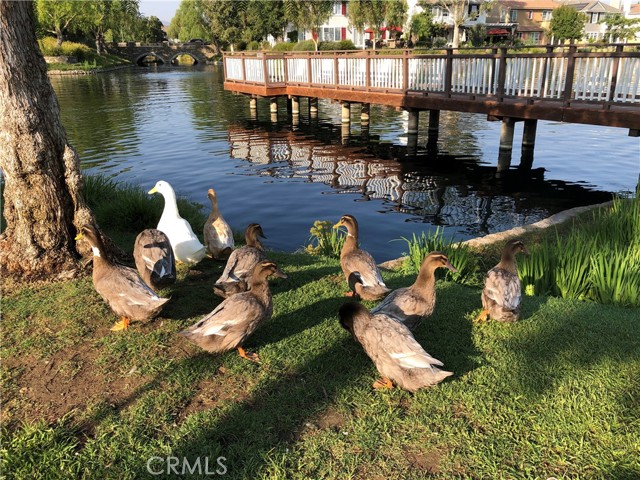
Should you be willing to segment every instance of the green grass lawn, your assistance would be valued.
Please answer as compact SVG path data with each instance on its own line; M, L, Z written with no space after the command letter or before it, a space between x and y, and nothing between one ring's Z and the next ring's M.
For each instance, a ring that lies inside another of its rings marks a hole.
M291 278L273 280L274 316L248 340L247 348L260 354L261 364L248 363L233 352L210 356L175 334L220 303L210 290L223 265L207 259L192 269L181 268L178 284L162 293L172 298L160 318L118 334L108 330L116 319L92 288L91 278L20 289L3 297L2 358L3 417L2 474L7 478L104 478L113 479L164 478L147 473L147 462L151 457L208 458L213 472L217 456L223 456L228 478L372 479L473 478L577 478L628 479L640 478L640 311L549 297L524 297L522 320L514 325L471 323L480 306L480 289L439 282L436 312L415 333L420 344L455 374L439 386L413 394L399 390L377 391L370 388L378 373L359 345L339 326L337 315L346 286L337 261L300 254L270 253ZM383 272L391 287L407 286L414 278L399 272ZM155 459L152 470L166 470L166 461Z

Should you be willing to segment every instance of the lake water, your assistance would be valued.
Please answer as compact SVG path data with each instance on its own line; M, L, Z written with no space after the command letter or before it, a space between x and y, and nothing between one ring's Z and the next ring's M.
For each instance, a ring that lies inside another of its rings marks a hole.
M178 194L208 207L207 189L213 187L218 194L221 211L234 230L243 230L251 222L261 223L267 236L266 245L276 250L294 251L306 243L313 220L324 219L336 222L343 213L355 215L361 226L361 243L379 262L397 257L406 250L404 242L394 240L442 226L448 236L464 239L530 223L567 208L604 201L614 192L634 191L640 173L640 140L622 129L539 121L533 170L529 173L517 173L523 125L517 124L512 169L506 177L495 179L501 122L489 122L481 115L442 112L437 153L421 148L416 156L408 159L406 149L407 114L387 107L372 106L370 127L361 129L358 108L353 107L350 137L342 139L339 105L321 99L318 119L308 118L306 101L302 100L300 120L294 125L282 99L277 120L271 118L267 101L259 101L257 118L251 119L248 98L224 92L222 66L209 66L201 68L141 68L97 75L50 77L60 101L63 122L71 144L77 149L87 173L100 173L150 189L160 179L170 182ZM420 130L426 132L428 115L422 114ZM419 145L426 145L426 137L420 136ZM139 225L140 230L155 225Z

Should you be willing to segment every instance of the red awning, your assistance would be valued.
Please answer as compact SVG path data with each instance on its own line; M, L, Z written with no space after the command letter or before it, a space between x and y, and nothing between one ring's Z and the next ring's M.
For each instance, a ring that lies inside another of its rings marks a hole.
M491 29L487 31L488 36L489 35L509 35L510 33L508 30L504 29Z
M363 31L366 33L374 33L374 30L370 28L368 28Z
M395 26L389 27L384 26L380 28L380 31L384 31L388 30L402 32L402 27L398 26Z

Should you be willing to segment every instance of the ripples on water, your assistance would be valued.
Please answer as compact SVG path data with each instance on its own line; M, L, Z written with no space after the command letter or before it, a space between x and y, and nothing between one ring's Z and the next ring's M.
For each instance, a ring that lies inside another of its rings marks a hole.
M319 119L309 119L303 100L300 121L294 126L282 102L277 121L272 122L267 103L260 101L258 119L251 119L247 99L223 91L221 66L197 69L138 70L93 76L51 78L61 103L62 118L71 143L78 149L84 169L151 188L159 178L171 182L178 194L208 206L206 191L212 186L216 189L222 212L236 231L253 222L262 223L271 248L292 251L304 245L314 219L337 221L342 214L351 213L360 220L363 245L380 261L396 257L406 249L404 243L391 241L442 225L447 235L463 239L533 222L566 208L603 201L611 196L605 192L634 190L640 169L639 142L622 129L539 122L533 172L521 174L513 168L505 178L495 179L500 125L479 115L442 112L438 154L421 150L415 158L406 158L406 114L389 108L372 106L370 128L360 128L358 106L353 107L350 137L342 138L339 104L321 101ZM514 142L514 166L518 164L521 129L518 125ZM426 132L427 124L421 120L421 130Z

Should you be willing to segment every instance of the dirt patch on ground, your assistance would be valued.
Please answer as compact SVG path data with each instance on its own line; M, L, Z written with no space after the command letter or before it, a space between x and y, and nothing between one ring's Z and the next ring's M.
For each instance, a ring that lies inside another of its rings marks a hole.
M405 458L412 470L414 470L433 475L440 472L441 453L437 451L433 451L429 452L413 452L407 453Z
M119 409L129 404L137 389L147 380L143 377L132 375L122 377L108 378L95 367L97 353L93 347L86 344L63 350L48 359L39 359L30 355L19 358L8 358L3 362L8 369L20 369L21 373L15 381L15 387L5 394L2 418L12 427L18 422L42 420L53 422L74 410L85 410L90 404L105 403Z
M337 410L331 407L325 410L317 417L313 423L321 429L338 429L344 426L347 420L346 416Z
M240 403L249 401L250 396L249 389L245 381L227 373L225 367L220 367L215 377L201 380L198 384L196 393L187 405L180 413L178 417L178 422L182 422L190 415L197 412L208 410L224 402L231 401Z

